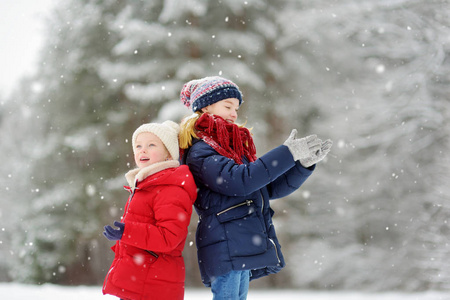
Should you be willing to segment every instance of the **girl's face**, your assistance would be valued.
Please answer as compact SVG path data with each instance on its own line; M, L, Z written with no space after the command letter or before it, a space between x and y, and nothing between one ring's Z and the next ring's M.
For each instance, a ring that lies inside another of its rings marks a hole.
M237 120L238 114L237 114L239 107L239 100L236 98L229 98L217 102L202 109L203 112L206 113L217 115L221 117L227 121L231 123L233 123Z
M172 159L168 151L165 146L162 142L157 136L152 133L148 132L143 132L137 136L135 144L135 148L133 149L135 162L138 168L143 168L155 163L165 161L163 160Z

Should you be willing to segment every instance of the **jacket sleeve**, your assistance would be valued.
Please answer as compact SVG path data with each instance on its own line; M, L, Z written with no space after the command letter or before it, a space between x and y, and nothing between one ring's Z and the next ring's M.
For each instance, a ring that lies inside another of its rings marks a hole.
M126 222L125 229L121 241L139 248L159 252L168 252L174 250L180 243L184 242L187 235L192 209L192 204L186 191L181 188L171 188L163 189L154 200L154 214L156 222L154 225L146 223L134 222Z
M270 199L275 199L284 197L290 194L296 190L305 182L315 169L315 165L308 168L303 167L298 160L295 164L295 166L279 177L268 185L268 188Z
M245 164L238 164L233 160L217 153L212 147L202 141L194 144L187 155L186 162L194 176L199 182L215 192L230 196L244 196L258 190L274 181L280 176L295 166L295 162L289 150L286 146L282 145L270 151L258 159L254 162Z

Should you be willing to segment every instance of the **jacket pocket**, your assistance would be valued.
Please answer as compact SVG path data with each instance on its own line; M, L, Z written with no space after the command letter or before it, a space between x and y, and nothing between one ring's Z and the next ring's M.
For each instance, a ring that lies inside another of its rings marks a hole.
M158 258L142 249L126 245L124 245L124 250L123 255L116 265L111 279L113 284L121 288L135 292L140 292L144 286L149 270Z
M158 259L155 264L152 265L149 271L147 279L149 282L154 280L159 281L174 283L178 283L184 285L185 279L185 269L184 260L182 256L177 257L168 255L161 255Z
M219 221L221 223L230 221L234 219L239 219L251 214L255 211L255 207L253 201L254 200L246 200L246 201L230 207L225 209L221 211L216 214Z
M246 200L246 201L230 207L216 214L218 221L224 226L229 248L229 252L232 257L251 256L263 253L267 250L267 235L262 222L262 216L255 207L253 200Z

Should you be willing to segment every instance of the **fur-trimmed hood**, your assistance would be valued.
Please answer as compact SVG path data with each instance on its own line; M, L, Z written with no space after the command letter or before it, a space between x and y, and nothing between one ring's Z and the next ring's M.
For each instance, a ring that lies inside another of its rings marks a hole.
M157 173L163 170L171 168L176 168L180 166L179 162L175 160L170 160L168 161L158 162L141 169L139 168L138 168L131 170L125 174L126 179L130 187L130 188L134 189L136 185L136 182L140 182L142 181L149 176Z

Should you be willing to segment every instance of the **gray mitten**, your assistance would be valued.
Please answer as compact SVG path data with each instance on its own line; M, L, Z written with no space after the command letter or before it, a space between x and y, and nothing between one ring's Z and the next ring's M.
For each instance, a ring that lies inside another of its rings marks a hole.
M323 160L331 149L332 145L332 141L328 139L322 143L320 149L318 150L310 156L306 158L300 160L301 165L307 168Z
M322 141L318 139L316 135L311 135L304 138L296 139L297 130L293 129L288 139L283 144L288 147L295 161L305 159L312 156L315 153L321 149Z

